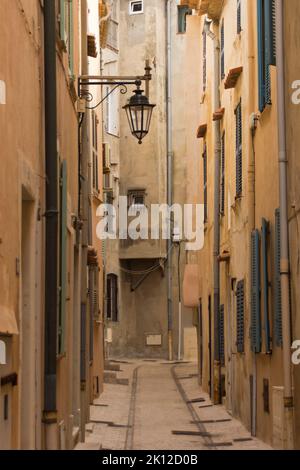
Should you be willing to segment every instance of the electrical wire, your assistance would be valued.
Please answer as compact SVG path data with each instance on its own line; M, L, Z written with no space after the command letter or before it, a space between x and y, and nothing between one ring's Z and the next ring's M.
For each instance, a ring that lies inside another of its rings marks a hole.
M125 268L120 267L120 270L128 274L137 275L145 275L149 273L153 272L160 268L161 268L162 264L160 263L158 263L149 268L145 270L141 271L130 270ZM171 244L166 257L162 259L163 264L167 263L168 257L173 247L173 244Z

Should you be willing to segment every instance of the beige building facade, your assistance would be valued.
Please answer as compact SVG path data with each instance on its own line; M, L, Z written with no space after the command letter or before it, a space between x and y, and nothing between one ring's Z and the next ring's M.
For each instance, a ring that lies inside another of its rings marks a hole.
M83 201L80 170L82 153L78 137L79 124L77 79L82 73L83 51L90 52L81 45L87 43L86 2L59 1L43 3L37 0L1 2L0 10L1 24L0 112L2 149L1 154L1 248L0 279L1 287L0 310L0 346L1 351L0 372L0 449L72 449L78 440L84 439L85 424L89 419L88 412L89 404L102 392L103 376L102 266L101 249L97 244L96 236L90 239L85 260L82 245L82 209ZM86 310L84 316L80 295L82 284L82 263L89 272L88 280L93 290L84 289ZM87 366L85 376L82 371L84 360ZM96 29L99 50L99 22ZM82 387L87 391L82 402ZM99 131L99 148L101 148L101 135ZM82 331L87 332L84 341ZM91 223L93 207L89 217Z
M292 306L291 311L292 337L289 345L284 346L283 322L290 321L284 310L281 295L280 245L281 247L279 141L278 130L280 126L277 95L276 34L276 2L212 1L180 2L194 9L195 16L188 18L187 36L188 40L186 74L200 78L191 82L191 89L186 95L186 120L192 115L193 123L189 143L189 158L197 162L201 185L193 190L197 200L205 205L205 245L198 255L198 270L199 282L195 281L195 288L199 289L198 325L200 372L203 387L217 403L223 401L230 412L244 423L252 433L277 448L299 447L297 427L298 420L297 387L300 368L291 364L292 342L297 339L298 309L296 301L295 274L295 223L293 183L288 182L290 231L291 289ZM292 170L294 155L292 134L296 124L297 107L291 105L290 93L295 73L291 33L296 27L295 4L284 2L284 37L286 76L287 143L290 178L296 178L296 167ZM284 375L286 369L293 379L294 388L294 408L285 409L284 404L291 406L293 402L287 400ZM189 54L193 47L198 49L198 54ZM283 356L286 349L290 354L287 359Z

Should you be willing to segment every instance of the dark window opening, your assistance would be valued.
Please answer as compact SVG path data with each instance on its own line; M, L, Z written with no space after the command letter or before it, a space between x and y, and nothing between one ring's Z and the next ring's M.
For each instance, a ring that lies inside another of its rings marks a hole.
M118 320L118 276L114 274L109 274L107 277L107 291L106 295L107 303L107 319L112 320L110 321L117 322Z
M186 32L187 22L187 16L192 15L192 11L189 7L185 5L180 5L182 6L178 6L178 33L184 33Z

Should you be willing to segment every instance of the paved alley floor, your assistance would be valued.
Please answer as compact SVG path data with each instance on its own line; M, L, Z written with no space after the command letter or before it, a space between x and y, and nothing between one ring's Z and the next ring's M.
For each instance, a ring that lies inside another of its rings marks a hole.
M202 391L198 384L197 377L197 368L195 364L185 363L170 363L159 360L155 361L145 360L116 360L111 363L120 364L121 371L117 373L120 379L129 379L129 385L119 383L105 384L104 392L91 408L91 422L87 428L87 444L107 450L243 450L271 449L270 447L251 436L241 423L230 416L223 406L212 406L209 396Z

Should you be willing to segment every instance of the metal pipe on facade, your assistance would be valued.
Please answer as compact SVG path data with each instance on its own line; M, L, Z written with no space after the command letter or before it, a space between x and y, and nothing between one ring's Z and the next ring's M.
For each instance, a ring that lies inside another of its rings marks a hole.
M221 131L220 120L214 121L214 233L213 256L213 275L214 297L214 385L214 403L221 403L221 374L220 351L219 314L220 298L220 265L219 261L220 249L220 172L221 146ZM205 21L204 32L213 40L214 56L214 93L213 100L214 112L220 108L220 47L218 35L210 30L210 23L206 17ZM214 23L215 28L218 34L218 25Z
M172 0L167 0L167 78L167 203L170 208L173 203L173 153L172 130L172 28L171 26ZM168 317L168 346L169 360L173 360L173 297L172 293L173 289L172 268L172 233L173 225L170 219L170 236L167 242L167 254L168 258L167 263L167 277Z
M89 191L88 184L89 166L88 168L89 152L89 134L88 111L86 111L81 129L81 152L79 157L81 160L81 173L80 177L81 185L81 214L80 214L82 226L81 267L81 343L80 352L81 356L80 367L81 393L81 439L83 443L85 439L85 425L87 421L87 381L88 365L87 340L89 329L87 323L88 319L87 314L87 268L88 246ZM87 4L87 0L81 0L81 71L82 75L88 75L87 30L87 15L88 9Z
M284 50L284 15L283 0L276 0L276 53L277 75L277 98L278 120L279 173L280 208L281 258L280 262L281 282L282 320L283 348L283 367L284 389L284 405L285 427L286 431L284 447L291 450L294 446L293 417L293 410L294 406L293 401L292 378L291 353L291 323L290 308L289 285L289 245L288 222L287 195L287 169L288 159L286 147L286 120L285 97L285 73Z
M58 195L58 187L59 181L58 172L57 129L56 52L56 19L55 2L47 0L44 4L44 66L45 86L44 90L45 98L45 150L46 184L46 222L45 275L45 335L44 358L44 413L43 420L45 427L45 450L54 450L58 448L57 422L57 398L56 393L57 379L56 372L57 350L57 326L58 292L58 219L59 210Z

